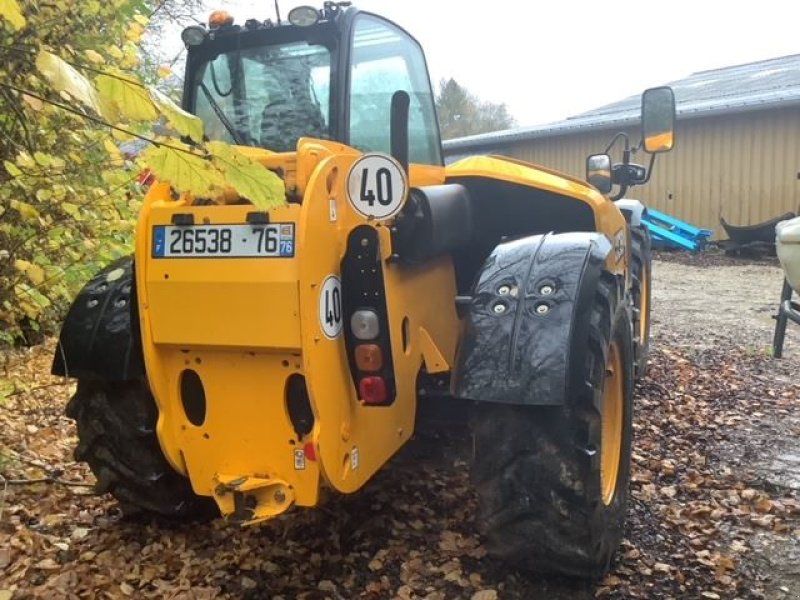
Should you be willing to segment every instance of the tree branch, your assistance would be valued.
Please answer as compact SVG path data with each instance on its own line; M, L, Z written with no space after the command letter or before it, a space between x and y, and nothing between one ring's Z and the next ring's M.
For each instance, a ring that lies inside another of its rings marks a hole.
M0 87L13 90L19 93L25 94L75 115L82 117L91 122L123 133L150 143L157 147L165 147L194 156L198 156L195 152L161 141L139 134L127 129L111 124L104 120L85 113L64 104L46 98L30 91L0 81Z

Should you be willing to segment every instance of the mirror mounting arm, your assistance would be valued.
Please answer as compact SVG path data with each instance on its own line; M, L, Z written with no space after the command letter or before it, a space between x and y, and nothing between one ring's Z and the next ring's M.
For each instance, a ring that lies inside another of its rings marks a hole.
M647 170L647 174L644 180L639 184L645 184L649 182L652 174L655 161L657 154L653 152L650 156L650 161Z
M619 132L613 137L603 153L608 154L619 139L622 138L624 139L624 152L630 152L630 143L629 136L624 132Z
M609 197L611 201L616 201L622 199L626 193L629 186L626 184L621 184L619 189L617 193Z

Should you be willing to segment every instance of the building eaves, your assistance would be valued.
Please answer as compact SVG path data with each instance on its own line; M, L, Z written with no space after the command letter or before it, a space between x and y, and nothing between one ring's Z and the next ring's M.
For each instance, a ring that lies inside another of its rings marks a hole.
M800 105L800 54L696 73L689 77L669 84L675 91L677 103L677 115L679 120ZM461 151L495 149L500 146L543 138L639 125L641 96L636 95L564 120L537 126L518 128L444 141L444 149L450 153Z

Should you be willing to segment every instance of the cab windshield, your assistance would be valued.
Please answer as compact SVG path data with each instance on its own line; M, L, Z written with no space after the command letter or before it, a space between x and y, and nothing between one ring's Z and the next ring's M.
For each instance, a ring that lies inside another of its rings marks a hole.
M260 147L279 152L295 150L298 139L302 136L330 139L330 88L331 54L325 46L298 42L277 46L263 46L239 49L220 54L197 70L194 113L204 121L206 135L209 139Z

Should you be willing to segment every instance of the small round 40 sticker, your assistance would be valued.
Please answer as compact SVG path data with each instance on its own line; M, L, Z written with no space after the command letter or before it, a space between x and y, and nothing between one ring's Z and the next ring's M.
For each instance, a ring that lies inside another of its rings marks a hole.
M334 275L329 275L322 284L319 302L319 314L320 324L323 332L327 338L332 339L336 338L340 335L342 328L342 310L341 287L340 279Z
M397 160L390 156L382 154L365 154L355 162L348 173L347 184L347 194L349 202L355 211L368 218L381 219L388 219L395 215L402 207L408 192L408 184L407 175Z

